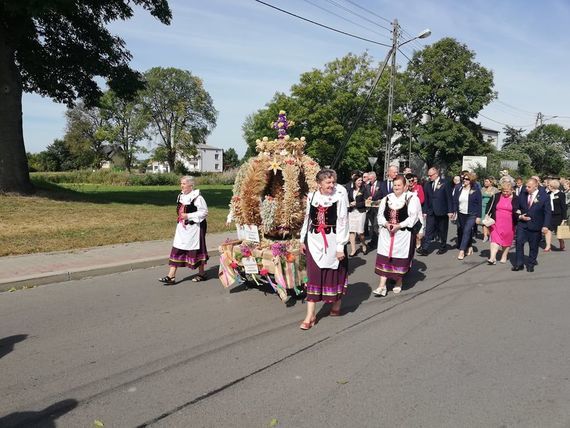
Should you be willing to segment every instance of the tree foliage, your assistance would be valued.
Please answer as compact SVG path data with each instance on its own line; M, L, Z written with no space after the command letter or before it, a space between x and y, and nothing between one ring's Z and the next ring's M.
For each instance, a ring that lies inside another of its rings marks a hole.
M223 156L223 169L224 171L229 169L236 168L240 165L239 157L237 153L234 148L228 148L230 149L224 151Z
M134 16L133 6L141 6L166 25L170 22L171 14L167 0L92 0L78 1L56 0L0 0L0 86L3 90L3 95L0 99L0 180L0 191L28 193L33 190L29 177L22 130L22 91L37 93L71 105L80 97L90 106L96 104L102 93L95 80L97 76L105 78L110 88L122 97L132 95L144 85L141 76L129 67L130 55L123 40L109 33L108 24L116 20L126 20Z
M174 68L155 67L145 72L146 88L142 95L142 101L151 120L151 125L154 132L158 137L160 146L164 148L171 170L175 167L176 154L194 155L196 151L195 145L205 143L207 137L216 125L218 111L214 107L212 99L203 86L202 80L188 71Z
M116 148L120 148L124 162L125 168L130 172L137 152L143 151L144 148L139 143L147 137L147 128L150 121L150 117L147 111L142 104L139 96L131 101L119 98L114 91L109 90L102 97L100 103L100 114L102 121L102 125L97 132L97 137L101 139Z
M245 157L255 154L255 140L264 136L274 138L275 134L271 127L281 109L286 110L288 118L297 123L288 131L292 138L305 136L308 142L305 152L323 166L330 165L345 139L359 109L364 103L377 71L373 65L373 58L367 54L356 55L349 54L327 64L321 69L314 69L301 75L299 81L291 87L291 94L276 93L271 101L262 109L249 116L242 127L244 138L249 146ZM377 89L371 103L366 107L354 133L343 155L338 171L340 176L346 178L350 170L368 168L368 156L377 156L379 147L383 147L383 136L387 101L385 96L378 100L381 89ZM386 75L378 86L382 88L386 87Z
M407 97L409 101L403 110L414 125L413 134L420 136L412 148L427 164L453 165L459 163L464 155L485 155L491 151L491 146L483 140L478 126L474 125L472 121L484 107L496 97L492 72L475 61L475 54L464 45L452 38L444 38L414 54L404 75Z
M552 175L556 176L566 172L569 168L570 150L570 129L565 129L561 126L556 124L550 124L546 125L541 125L529 132L526 136L522 135L523 130L517 130L510 127L504 128L507 135L506 142L503 146L502 152L509 154L513 157L517 156L529 158L533 170L542 175Z
M78 102L74 107L67 110L66 115L67 125L64 140L69 150L76 158L81 159L79 163L79 167L89 167L98 168L105 157L103 150L104 140L98 132L103 125L103 121L97 107L89 108L82 102Z

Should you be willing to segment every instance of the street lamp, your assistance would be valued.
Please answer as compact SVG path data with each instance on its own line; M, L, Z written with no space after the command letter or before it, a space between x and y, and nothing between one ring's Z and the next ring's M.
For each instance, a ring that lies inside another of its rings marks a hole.
M388 104L387 125L387 137L384 156L384 178L386 178L388 169L390 165L391 140L392 138L392 118L394 94L394 88L396 65L396 53L400 46L402 46L414 40L428 38L431 34L431 29L425 29L415 37L401 43L398 43L398 33L399 27L397 19L394 19L393 26L393 40L392 47L388 54L392 56L391 61L391 69Z

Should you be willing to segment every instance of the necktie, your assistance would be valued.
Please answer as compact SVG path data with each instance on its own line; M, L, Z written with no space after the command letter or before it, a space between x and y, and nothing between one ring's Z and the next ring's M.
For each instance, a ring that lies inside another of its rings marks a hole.
M375 183L373 183L371 189L371 195L373 196L375 192Z
M529 194L527 202L527 206L529 207L531 206L532 198L532 194Z
M389 180L388 183L387 187L388 193L391 193L392 189L392 181Z

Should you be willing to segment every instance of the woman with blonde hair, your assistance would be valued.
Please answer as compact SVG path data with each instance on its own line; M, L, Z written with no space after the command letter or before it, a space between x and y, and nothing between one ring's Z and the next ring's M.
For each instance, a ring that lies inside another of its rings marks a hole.
M551 222L548 228L549 229L545 236L546 245L544 251L547 252L551 251L552 237L553 232L556 233L557 228L567 217L567 208L566 197L564 193L560 191L560 184L559 180L553 179L548 180L548 186L552 212ZM563 239L559 239L559 251L565 251L565 243Z
M490 256L487 262L490 265L495 265L498 251L502 248L502 256L499 263L505 264L508 260L508 254L514 238L514 232L516 223L518 216L516 212L518 208L518 198L515 196L512 182L509 180L502 180L500 186L500 193L495 195L491 203L489 213L490 217L494 219L495 223L490 228Z

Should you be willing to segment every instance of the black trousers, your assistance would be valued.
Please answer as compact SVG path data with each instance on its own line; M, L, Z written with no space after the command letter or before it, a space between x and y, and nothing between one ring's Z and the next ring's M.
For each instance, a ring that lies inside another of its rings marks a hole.
M377 218L378 212L378 208L369 208L369 209L366 215L366 222L368 226L369 235L370 237L370 242L372 246L377 245L378 239L378 234L379 230Z
M522 222L517 225L516 232L516 266L522 266L524 263L524 246L527 241L529 245L529 252L527 266L533 266L537 264L537 259L539 250L539 246L542 235L541 231L531 231L526 228Z
M426 224L425 237L422 243L422 247L424 250L428 250L430 242L435 236L439 237L440 241L440 249L446 249L447 240L449 223L449 218L447 214L442 216L438 216L433 214L428 214L426 218Z

